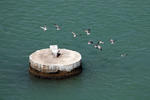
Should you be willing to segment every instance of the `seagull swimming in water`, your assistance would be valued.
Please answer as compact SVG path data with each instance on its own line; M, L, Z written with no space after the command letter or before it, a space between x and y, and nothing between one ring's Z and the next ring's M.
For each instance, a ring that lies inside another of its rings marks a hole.
M61 30L60 26L59 26L56 24L54 24L56 28L56 30Z
M100 40L99 42L98 40L98 44L104 44L104 42Z
M114 44L115 41L112 39L110 39L111 44Z
M93 44L93 41L90 40L89 42L88 40L88 44Z
M77 37L76 33L72 32L74 38Z
M41 30L42 28L44 32L48 29L47 28L45 23L44 27L40 26Z
M88 29L84 31L87 33L85 34L90 35L91 34L91 30L89 29Z

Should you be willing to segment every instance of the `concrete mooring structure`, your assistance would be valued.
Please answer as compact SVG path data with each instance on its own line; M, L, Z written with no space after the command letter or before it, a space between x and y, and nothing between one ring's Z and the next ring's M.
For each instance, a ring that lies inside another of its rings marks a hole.
M80 53L72 50L64 49L58 49L58 46L56 45L50 45L50 48L49 48L38 50L33 53L29 56L29 71L32 75L43 78L48 78L57 79L66 78L81 73L82 70L81 61L82 58Z

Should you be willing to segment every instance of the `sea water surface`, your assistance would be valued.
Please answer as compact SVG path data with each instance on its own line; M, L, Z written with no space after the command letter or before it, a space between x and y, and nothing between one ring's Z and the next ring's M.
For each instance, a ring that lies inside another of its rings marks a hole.
M150 100L150 29L150 0L0 0L0 100ZM48 80L36 78L29 75L28 70L29 66L28 58L31 53L39 49L48 48L50 44L56 44L61 48L65 48L78 51L82 54L83 72L79 75L68 79L60 80ZM92 40L96 43L99 39L105 42L102 46L104 50L100 51L91 46L86 43L90 40ZM91 35L87 36L83 30L91 28ZM76 38L73 38L71 31L82 34ZM39 28L45 24L46 24L48 29L46 32ZM62 30L57 31L53 24L59 24ZM112 46L109 41L111 38L117 41ZM127 54L127 56L121 57L120 54Z

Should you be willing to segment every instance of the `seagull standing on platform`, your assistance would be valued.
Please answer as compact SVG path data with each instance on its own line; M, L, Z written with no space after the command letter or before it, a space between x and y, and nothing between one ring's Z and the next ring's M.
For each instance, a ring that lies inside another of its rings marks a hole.
M88 29L84 31L87 33L85 34L90 35L91 33L91 29Z
M72 32L74 38L77 37L76 33Z
M56 28L56 30L61 30L60 26L59 26L56 24L54 24Z
M41 30L42 28L44 32L47 30L46 23L43 28L43 26L40 26Z

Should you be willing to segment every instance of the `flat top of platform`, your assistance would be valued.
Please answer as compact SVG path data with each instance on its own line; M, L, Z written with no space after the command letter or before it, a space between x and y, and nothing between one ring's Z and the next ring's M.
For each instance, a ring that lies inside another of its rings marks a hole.
M34 62L45 65L55 64L62 65L69 65L77 62L81 60L81 56L79 52L78 54L78 52L66 49L59 49L61 54L59 57L54 57L52 54L51 50L48 48L46 49L44 49L38 50L30 55L29 58L31 60Z

